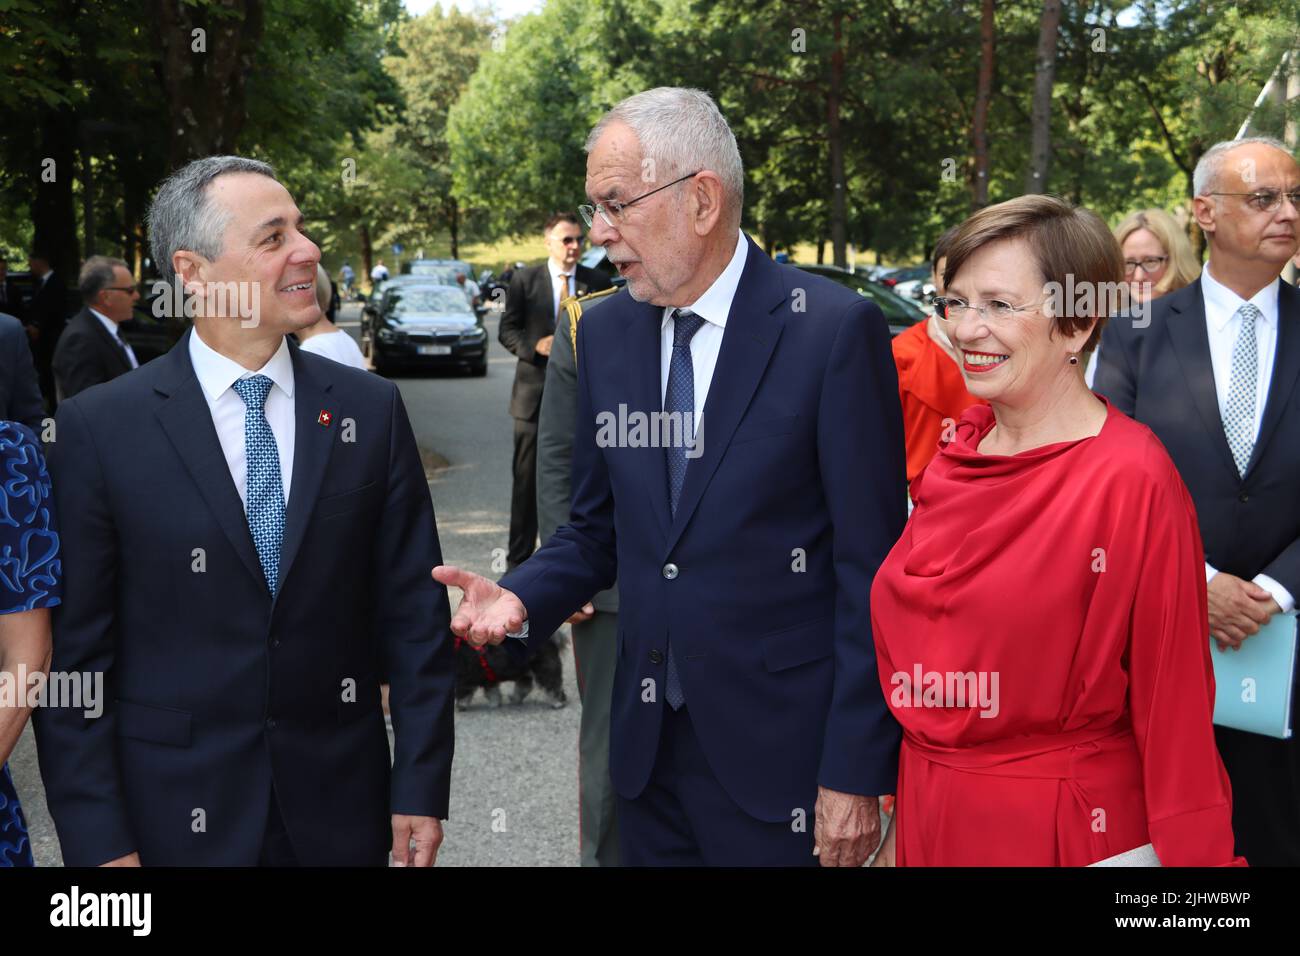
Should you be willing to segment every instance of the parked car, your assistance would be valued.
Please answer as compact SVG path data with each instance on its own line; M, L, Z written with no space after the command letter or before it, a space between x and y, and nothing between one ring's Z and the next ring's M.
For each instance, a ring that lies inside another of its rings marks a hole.
M928 263L916 266L894 270L885 274L880 280L882 284L904 298L923 300L923 286L931 278L931 269Z
M584 266L604 273L615 287L620 288L626 284L627 279L620 275L614 265L609 261L604 246L593 246L580 256L579 263Z
M900 334L908 328L927 318L926 313L913 302L898 295L883 285L864 278L858 274L832 266L806 265L796 265L803 271L828 278L856 291L861 295L870 299L880 307L889 325L891 337Z
M456 259L416 259L405 262L401 265L401 274L419 277L443 285L455 285L455 274L460 271L469 279L473 279L476 273L470 263Z
M460 286L426 282L422 284L406 282L388 285L372 316L363 313L361 333L362 350L371 360L375 370L381 374L400 367L458 367L467 369L474 376L484 376L487 372L487 334L480 318L471 308Z

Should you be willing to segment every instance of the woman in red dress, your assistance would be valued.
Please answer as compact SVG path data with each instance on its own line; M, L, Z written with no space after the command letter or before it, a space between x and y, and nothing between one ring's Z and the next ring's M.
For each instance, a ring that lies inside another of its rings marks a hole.
M950 433L962 411L969 406L981 402L968 392L960 367L960 358L951 344L943 327L945 323L935 314L892 338L892 349L897 371L904 430L906 458L906 476L909 486L935 455L941 438ZM944 295L942 277L946 262L947 246L956 231L956 227L943 234L935 244L931 259L936 296Z
M1101 333L1097 294L1124 277L1119 247L1097 216L1052 197L1034 195L986 208L964 223L949 248L942 313L950 339L960 349L970 392L990 404L966 410L955 433L912 486L916 510L876 577L871 596L880 676L893 713L904 729L895 820L877 861L883 864L1085 866L1136 849L1166 865L1222 865L1245 862L1233 856L1230 786L1212 737L1213 688L1202 549L1191 499L1158 439L1086 389L1083 364Z

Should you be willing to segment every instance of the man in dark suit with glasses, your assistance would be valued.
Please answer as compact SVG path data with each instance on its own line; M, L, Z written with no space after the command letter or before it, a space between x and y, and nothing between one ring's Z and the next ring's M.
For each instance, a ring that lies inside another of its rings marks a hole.
M509 411L514 421L513 481L507 562L510 569L526 560L535 550L538 529L536 489L537 424L551 347L561 301L569 295L581 295L611 287L609 279L598 271L578 264L584 231L576 213L554 213L543 226L548 258L545 263L514 272L507 293L505 309L499 325L499 341L518 358Z

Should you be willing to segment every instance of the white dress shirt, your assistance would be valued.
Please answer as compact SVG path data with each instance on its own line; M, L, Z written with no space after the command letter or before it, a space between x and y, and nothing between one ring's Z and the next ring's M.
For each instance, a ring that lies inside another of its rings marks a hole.
M691 352L694 375L694 422L698 431L716 365L729 313L747 258L748 246L743 232L738 232L737 245L730 261L711 286L693 303L684 307L702 318L704 322L691 340ZM675 328L673 313L677 307L665 307L661 322L661 408L665 399L671 360Z
M363 370L369 369L366 360L355 341L348 332L342 329L336 329L332 331L313 335L301 341L300 349L325 357L341 364L347 365Z
M131 368L135 369L139 367L138 361L130 345L118 335L119 324L110 319L106 316L94 309L90 307L91 312L117 341L121 342L124 348L130 364Z
M247 465L244 424L246 407L243 400L231 387L235 381L259 374L266 375L274 383L265 400L264 413L276 440L284 497L287 506L290 493L295 437L294 402L294 371L287 341L282 341L279 349L260 370L251 371L207 346L196 329L190 333L189 352L194 370L207 402L232 479L247 511Z
M1232 353L1243 322L1237 312L1247 301L1213 277L1211 262L1201 272L1201 287L1205 311L1209 349L1220 415L1225 413L1231 383ZM1275 358L1279 319L1278 300L1280 279L1276 279L1255 294L1248 302L1259 309L1260 316L1254 319L1258 356L1254 423L1252 441L1257 441L1269 392ZM1270 593L1285 613L1295 609L1295 599L1286 588L1268 575L1260 574L1253 577L1253 582ZM1218 570L1206 562L1207 584Z
M562 288L567 291L563 293L570 296L575 294L577 263L569 267L567 281L562 287L560 278L566 271L548 258L547 264L551 283L552 309L552 317L558 316Z

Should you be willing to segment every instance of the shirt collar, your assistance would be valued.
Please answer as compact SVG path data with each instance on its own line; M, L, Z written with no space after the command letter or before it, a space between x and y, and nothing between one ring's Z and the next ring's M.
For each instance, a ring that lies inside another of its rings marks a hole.
M260 374L266 375L287 397L292 398L294 387L294 372L287 339L282 339L280 346L270 360L259 370L251 371L208 346L194 328L190 335L189 350L191 361L200 384L209 401L216 401L238 380Z
M1216 331L1222 331L1246 301L1235 292L1214 278L1211 272L1212 263L1208 262L1201 272L1202 292L1208 320ZM1264 319L1270 326L1275 325L1277 320L1280 279L1275 279L1257 292L1249 301L1259 309Z
M99 312L92 307L87 307L92 314L112 333L116 335L118 328L118 323Z
M558 280L558 277L566 271L548 257L547 262L549 273L553 283ZM570 267L567 274L572 278L576 273L577 265L576 262L574 266ZM469 278L467 275L467 282Z
M706 321L725 329L729 312L743 272L748 253L748 245L743 231L738 231L736 248L728 264L709 288L693 303L685 307ZM661 323L661 331L671 319L676 307L666 307Z

